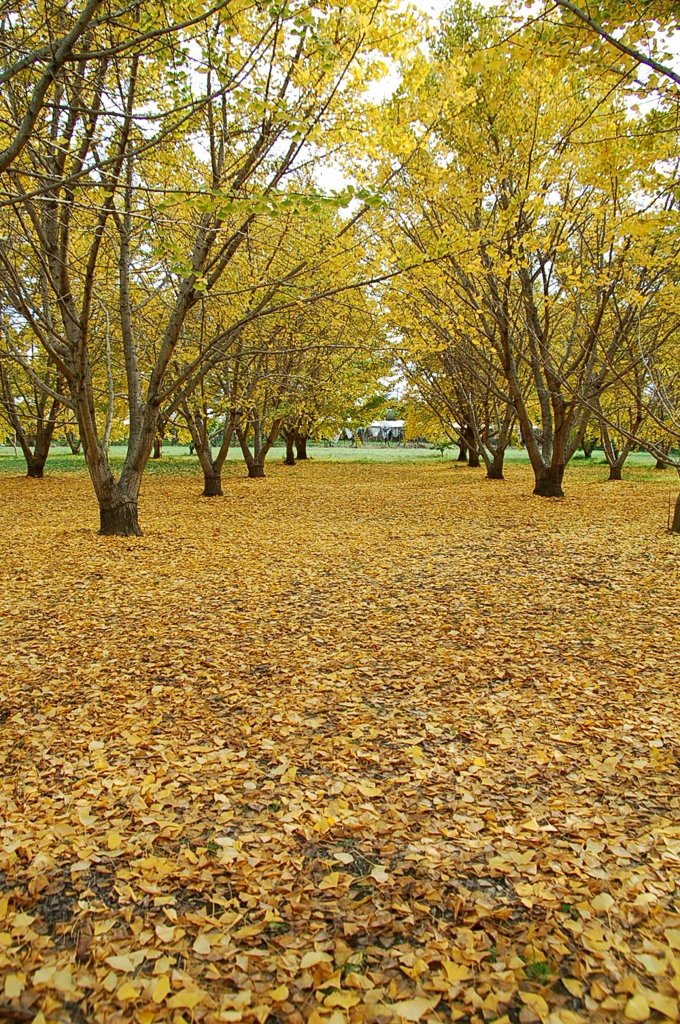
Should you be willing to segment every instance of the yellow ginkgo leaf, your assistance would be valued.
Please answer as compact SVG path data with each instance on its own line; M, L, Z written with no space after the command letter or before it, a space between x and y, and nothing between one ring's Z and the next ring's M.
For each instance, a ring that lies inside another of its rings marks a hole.
M21 974L11 973L6 976L4 986L4 995L9 999L19 998L25 987L25 980Z
M200 1003L205 997L205 993L197 989L184 989L168 999L166 1005L171 1008L181 1008L192 1009Z
M194 942L192 947L194 951L200 955L206 955L210 953L211 949L211 944L209 939L205 934L201 933L197 937Z
M331 962L331 958L329 954L321 951L312 951L305 954L302 958L300 964L301 969L307 969L323 962Z
M402 1000L389 1005L389 1009L401 1019L412 1022L417 1022L436 1005L438 999L419 996L408 1000Z
M673 997L656 992L647 992L646 998L651 1008L661 1014L673 1021L678 1020L679 1012L678 1001Z
M136 999L139 993L138 987L131 981L126 981L117 989L116 996L121 1001L128 1001Z
M170 981L167 975L160 975L154 983L151 990L151 997L154 1003L159 1004L165 999L171 988Z
M629 999L626 1004L624 1012L626 1019L637 1022L642 1022L647 1020L651 1014L650 1006L646 998L641 994L637 994Z

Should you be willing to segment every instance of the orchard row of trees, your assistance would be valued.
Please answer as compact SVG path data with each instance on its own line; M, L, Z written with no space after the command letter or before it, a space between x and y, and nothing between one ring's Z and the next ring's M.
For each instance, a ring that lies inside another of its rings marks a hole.
M426 48L418 20L391 0L357 0L306 5L302 0L136 3L120 8L94 1L2 7L0 14L0 409L23 448L31 474L40 475L56 428L80 440L99 508L102 533L138 534L137 503L146 461L170 424L183 423L197 451L208 495L221 494L221 468L235 437L252 476L263 475L265 456L278 436L285 438L289 454L321 425L340 426L348 408L367 405L393 367L441 428L483 458L490 477L501 476L505 449L519 432L532 462L537 495L561 495L564 467L589 433L598 429L615 477L632 445L642 444L670 465L680 432L678 84L665 49L674 6L658 0L635 22L614 2L597 19L566 0L531 14L503 6L487 12L463 0L452 5ZM126 460L117 475L108 459L112 432L127 436ZM346 186L330 194L323 181L331 166ZM384 100L376 100L384 74L400 83ZM221 423L219 446L210 444L216 420Z
M589 52L579 59L567 27L582 35L577 22L543 20L517 28L506 11L484 12L460 3L445 15L432 58L412 70L413 80L391 100L392 117L423 143L402 171L378 232L397 260L414 266L392 282L385 293L396 355L414 396L429 409L446 437L460 435L474 457L481 456L492 479L502 477L504 452L519 431L534 471L536 495L561 496L565 465L593 433L602 440L612 479L618 479L630 448L641 443L662 463L678 464L671 451L680 447L680 303L678 257L680 249L678 95L676 82L639 81L635 61L622 70L617 49ZM674 527L680 530L680 506Z

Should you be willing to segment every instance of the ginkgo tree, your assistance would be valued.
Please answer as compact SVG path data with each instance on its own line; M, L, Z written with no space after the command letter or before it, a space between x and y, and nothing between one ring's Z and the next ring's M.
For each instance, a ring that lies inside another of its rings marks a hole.
M402 304L395 320L396 335L413 339L412 365L429 365L436 352L451 354L453 335L472 340L471 353L479 352L478 377L486 366L498 366L504 383L495 393L514 410L535 476L534 494L561 497L564 468L581 444L598 399L626 360L626 348L643 320L664 321L666 342L676 329L678 308L662 300L673 277L679 239L673 214L657 205L668 187L668 174L653 166L629 139L613 140L603 134L603 125L623 124L629 115L620 99L604 85L535 46L532 32L508 34L504 20L467 7L454 9L445 23L432 67L398 92L390 104L391 138L431 123L435 128L423 134L418 158L407 163L392 193L390 207L375 223L382 247L407 264L420 254L422 267L412 272L414 297L422 305L418 331L408 323L414 317ZM675 144L672 139L658 152L670 162ZM442 102L442 83L450 85Z
M300 204L300 196L311 194L294 188L275 217L255 223L217 288L204 298L184 323L185 346L169 371L169 388L175 392L165 411L177 410L188 424L204 474L204 496L222 495L221 475L233 434L238 438L250 476L263 476L265 457L281 432L287 440L290 463L294 461L295 443L302 449L322 410L327 408L338 375L343 381L341 392L345 394L348 369L357 359L370 360L377 335L377 312L365 286L369 272L356 217L339 216L334 202L321 198ZM211 436L220 437L217 453L212 451Z
M183 343L183 326L191 310L216 287L259 219L275 216L281 185L311 151L318 160L340 123L351 114L372 74L382 74L381 51L394 47L394 28L400 16L388 3L359 3L346 5L323 4L312 11L303 4L260 7L231 5L172 35L172 45L144 43L125 51L125 60L117 60L117 43L140 13L135 7L112 44L107 26L94 26L88 43L92 58L61 70L59 101L42 109L20 156L11 166L12 202L7 208L8 230L0 250L9 304L47 352L66 384L59 400L77 419L100 512L101 533L138 534L137 501L162 406L170 400L167 375ZM95 369L92 344L94 297L115 266L118 306L114 330L125 371L129 425L127 454L118 478L109 462L92 388ZM136 335L134 297L139 279L157 289L157 343L141 353ZM46 324L38 283L46 282L55 315ZM159 278L170 246L173 259L170 275ZM164 134L162 152L153 127L159 124ZM191 168L192 187L186 188L187 167ZM37 177L42 185L37 195L31 188ZM177 116L183 99L187 113Z
M51 396L46 387L58 388L59 384L55 371L42 365L37 368L42 385L37 384L17 363L7 358L0 339L0 419L7 427L14 442L21 450L26 462L27 477L42 478L54 435L58 425L61 406L56 390ZM31 353L27 351L24 356L30 366ZM15 350L19 343L13 340L10 347Z

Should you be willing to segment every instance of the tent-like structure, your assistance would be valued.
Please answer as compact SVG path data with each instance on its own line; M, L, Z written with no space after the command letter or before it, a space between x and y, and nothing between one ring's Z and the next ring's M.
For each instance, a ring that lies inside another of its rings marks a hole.
M365 428L365 436L367 440L377 440L385 442L396 441L403 441L405 430L405 420L376 420L371 423L368 428Z

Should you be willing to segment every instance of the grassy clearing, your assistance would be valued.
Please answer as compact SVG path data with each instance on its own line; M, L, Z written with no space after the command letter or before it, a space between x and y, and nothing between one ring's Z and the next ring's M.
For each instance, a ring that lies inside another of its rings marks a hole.
M457 449L446 451L442 457L435 449L425 448L365 446L352 448L342 443L331 447L320 445L309 445L310 459L315 461L386 465L394 463L408 465L424 462L456 462ZM201 474L196 455L190 455L187 446L165 445L161 460L150 460L147 466L147 474ZM67 448L55 447L50 454L45 473L86 471L83 455L73 456ZM624 474L633 474L634 478L654 480L661 475L654 467L655 460L645 452L631 454L624 468ZM589 461L578 455L571 463L567 473L579 471L607 474L606 461L601 452L595 452ZM16 456L12 447L0 446L0 473L24 474L25 463L20 453ZM528 465L527 453L521 449L512 449L505 455L509 469L515 464ZM239 449L231 449L228 458L228 472L235 472L244 465ZM112 466L119 469L125 456L125 447L113 445L110 454ZM281 446L273 448L267 464L272 465L283 459L283 450Z

